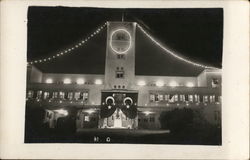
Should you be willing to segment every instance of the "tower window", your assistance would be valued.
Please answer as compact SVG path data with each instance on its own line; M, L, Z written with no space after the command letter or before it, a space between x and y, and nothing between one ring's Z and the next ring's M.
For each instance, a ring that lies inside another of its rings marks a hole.
M125 59L125 55L123 54L117 54L117 59Z
M116 78L124 78L124 71L116 71Z

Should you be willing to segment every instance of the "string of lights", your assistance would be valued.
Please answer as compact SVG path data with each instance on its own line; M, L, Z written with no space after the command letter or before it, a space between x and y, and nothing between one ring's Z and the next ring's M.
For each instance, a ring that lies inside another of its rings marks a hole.
M153 38L150 34L145 31L142 26L141 26L137 23L138 28L153 42L158 46L161 48L167 53L171 55L180 60L193 65L196 66L208 69L219 69L214 67L213 67L200 64L189 60L178 55L169 49L165 47L159 42Z
M64 55L72 53L72 51L80 47L85 44L89 40L98 34L106 27L107 23L106 21L105 23L98 28L86 38L82 40L77 43L72 47L65 49L62 51L54 55L50 56L46 58L39 59L31 61L27 63L28 65L33 64L46 62L51 61L55 59Z

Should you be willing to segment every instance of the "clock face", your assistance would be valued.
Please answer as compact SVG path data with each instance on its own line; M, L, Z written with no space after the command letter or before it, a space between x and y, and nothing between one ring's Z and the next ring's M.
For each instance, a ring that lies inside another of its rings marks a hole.
M114 31L113 31L111 35L110 46L111 48L115 53L122 54L126 53L130 48L131 46L131 36L129 32L127 30L123 29L118 29Z

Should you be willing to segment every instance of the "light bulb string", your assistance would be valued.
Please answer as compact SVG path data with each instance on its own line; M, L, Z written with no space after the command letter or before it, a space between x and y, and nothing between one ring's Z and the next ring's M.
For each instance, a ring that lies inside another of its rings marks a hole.
M82 40L77 43L72 47L65 49L62 51L54 55L50 56L46 58L39 59L31 61L27 63L28 65L40 63L52 61L52 60L57 59L57 58L67 54L72 53L72 51L82 46L92 38L98 34L107 26L107 22L106 22L98 28L93 32L86 38Z
M178 55L169 49L163 46L160 42L156 40L144 29L143 28L142 26L137 23L138 28L149 38L152 42L162 49L168 54L169 54L174 57L180 60L193 65L196 66L208 69L218 69L218 68L210 66L203 65L189 60Z

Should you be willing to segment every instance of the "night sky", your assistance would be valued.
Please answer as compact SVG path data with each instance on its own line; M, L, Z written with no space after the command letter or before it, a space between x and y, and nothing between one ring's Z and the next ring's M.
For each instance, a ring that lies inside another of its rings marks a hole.
M138 23L142 26L155 38L165 45L174 50L181 56L199 63L220 68L222 67L223 19L223 9L219 8L207 9L121 9L95 8L56 7L55 7L30 7L28 11L28 50L27 55L28 61L44 58L55 54L75 44L86 37L107 21L121 21L122 14L124 13L124 21L134 21ZM181 61L167 54L161 49L155 45L137 28L136 33L135 51L136 57L135 61L136 65L135 71L137 75L152 75L193 76L199 74L203 69ZM35 65L44 72L51 73L74 73L97 74L104 74L106 43L106 30L103 31L84 45L84 46L73 51L73 53L62 56L55 60L41 64Z

